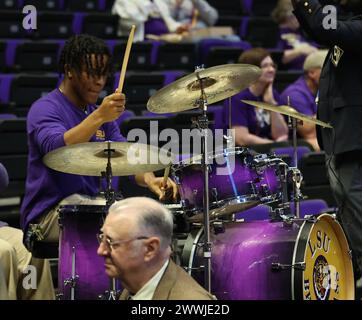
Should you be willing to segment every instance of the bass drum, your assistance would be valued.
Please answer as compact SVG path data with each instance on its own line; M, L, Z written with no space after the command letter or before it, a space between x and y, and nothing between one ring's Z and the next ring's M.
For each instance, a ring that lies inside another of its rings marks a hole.
M350 252L346 238L340 225L332 215L323 214L309 219L296 219L290 223L263 221L225 223L225 232L211 236L212 247L211 266L211 289L218 299L233 300L289 300L336 300L354 299L354 283L352 263ZM181 263L198 282L203 285L202 251L203 229L194 229L184 243L181 258Z

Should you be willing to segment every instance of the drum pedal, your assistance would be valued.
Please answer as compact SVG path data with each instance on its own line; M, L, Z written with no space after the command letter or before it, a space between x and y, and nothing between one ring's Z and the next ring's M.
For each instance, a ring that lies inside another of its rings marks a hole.
M293 269L298 270L305 271L306 267L306 263L304 262L299 262L301 263L297 263L290 265L286 264L274 263L271 264L272 271L280 271L284 270Z

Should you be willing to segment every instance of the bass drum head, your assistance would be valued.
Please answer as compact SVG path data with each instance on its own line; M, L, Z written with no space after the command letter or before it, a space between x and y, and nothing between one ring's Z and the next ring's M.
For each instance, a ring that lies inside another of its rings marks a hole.
M298 235L293 257L293 263L305 262L305 269L302 273L292 269L292 282L294 286L292 289L292 298L300 300L353 300L355 295L353 268L351 255L347 240L340 224L336 221L335 217L327 214L323 214L316 218L315 222L309 221L305 221Z

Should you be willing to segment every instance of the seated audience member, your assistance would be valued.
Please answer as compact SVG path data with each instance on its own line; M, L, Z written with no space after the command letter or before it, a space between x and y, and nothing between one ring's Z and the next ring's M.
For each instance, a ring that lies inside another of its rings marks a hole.
M277 48L285 51L284 53L282 61L288 69L302 69L305 58L311 53L318 49L312 44L311 44L304 38L299 29L300 25L293 13L293 8L290 0L279 0L271 15L275 22L278 23L280 31L280 37Z
M33 258L30 252L29 253L23 244L23 234L21 230L10 227L5 223L0 221L0 300L7 299L13 300L18 299L25 300L29 299L34 300L49 300L55 298L53 284L51 275L49 262L46 260ZM0 162L0 192L8 185L8 175L4 166ZM31 282L23 278L31 274L26 268L30 265L35 267L36 273L32 274L36 277L35 287L31 288ZM23 279L25 284L29 284L29 288L23 285Z
M286 105L288 104L288 96L290 99L290 105L296 109L299 112L306 115L315 117L317 112L317 106L315 101L318 90L320 76L322 67L327 54L327 50L319 50L312 53L306 58L303 68L304 70L304 75L285 89L281 95L282 103ZM301 138L309 142L315 150L319 151L319 146L317 141L315 124L305 123L298 127L298 132Z
M247 100L259 101L275 105L280 104L280 98L278 93L273 87L276 71L276 67L268 51L262 48L253 48L242 53L238 61L239 63L255 65L261 68L262 73L258 80L249 87L231 98L231 110L229 110L229 100L225 100L224 107L224 122L229 124L235 131L235 144L241 146L246 146L258 144L264 144L288 140L288 127L282 115L277 113L253 107L240 101Z
M143 41L148 33L158 35L168 33L181 33L196 29L203 28L214 25L218 18L218 11L212 7L204 0L131 0L115 0L112 10L112 14L120 16L118 34L120 36L128 36L132 25L136 25L136 31L134 41Z
M183 33L193 29L206 28L215 25L218 18L218 14L217 10L208 4L206 0L153 0L158 7L160 14L166 25L169 32Z
M133 24L136 26L134 41L143 41L145 36L145 24L150 18L155 17L155 18L159 17L159 11L156 5L150 0L115 0L112 9L112 14L119 16L118 35L121 36L128 36L128 35Z
M109 277L120 279L124 289L119 299L123 300L210 300L215 299L190 276L186 273L184 269L174 263L170 258L173 227L173 217L169 210L153 199L142 197L136 197L118 201L111 206L98 238L100 244L97 253L105 259L105 271Z

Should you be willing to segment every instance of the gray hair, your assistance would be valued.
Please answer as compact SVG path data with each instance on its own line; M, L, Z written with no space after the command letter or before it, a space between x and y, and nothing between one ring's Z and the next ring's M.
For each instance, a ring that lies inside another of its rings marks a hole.
M173 217L170 211L160 203L150 198L142 197L131 197L114 203L109 209L109 213L120 214L125 214L125 206L128 209L132 209L136 211L138 223L138 231L144 229L151 233L150 236L159 236L161 243L161 247L165 249L171 244L173 231Z

